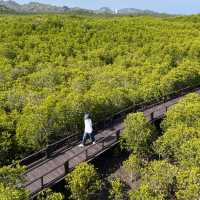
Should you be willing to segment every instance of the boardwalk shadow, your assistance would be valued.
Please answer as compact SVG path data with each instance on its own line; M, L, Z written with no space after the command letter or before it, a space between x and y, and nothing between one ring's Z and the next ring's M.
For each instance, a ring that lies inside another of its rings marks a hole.
M104 137L100 137L99 140L98 138L96 142L98 143L102 143L100 142L104 141L104 143L111 143L113 140L113 142L116 140L116 136L109 136L104 139Z
M108 136L108 137L104 139L104 141L110 143L108 142L115 141L116 137L117 136Z
M113 140L113 143L116 139L116 136L109 136L104 139L104 137L101 137L96 140L97 145L98 143L102 143L103 140L105 142L103 143L110 144ZM85 146L89 146L93 143L90 141L88 142L86 142Z

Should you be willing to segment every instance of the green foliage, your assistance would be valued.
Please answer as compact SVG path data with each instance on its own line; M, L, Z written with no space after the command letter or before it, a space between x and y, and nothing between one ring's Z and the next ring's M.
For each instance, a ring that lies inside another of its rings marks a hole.
M127 160L123 162L123 166L128 173L130 173L131 182L135 181L134 180L134 174L137 178L138 176L139 175L141 170L140 171L141 167L141 162L137 157L136 155L132 154L131 154L128 159L129 160Z
M121 180L118 178L115 179L110 181L111 187L111 189L109 191L109 199L116 200L121 200L123 199L122 184Z
M21 184L23 183L23 179L21 175L25 170L25 167L22 167L17 164L16 167L5 166L1 168L0 169L0 175L1 177L0 182L5 185L7 186L14 187L16 186L16 183Z
M170 199L172 191L175 185L175 179L177 172L177 168L166 161L153 161L149 163L149 165L143 170L142 175L142 181L140 186L136 191L132 191L131 195L131 199L155 199L159 200L163 199Z
M161 88L163 87L166 93L167 93L172 90L173 87L174 89L174 90L178 88L180 89L187 86L197 84L200 82L199 74L199 70L200 66L198 62L193 61L183 60L183 62L177 67L173 69L165 76L163 78L161 82Z
M1 133L0 138L0 167L3 163L7 163L8 162L4 161L8 159L8 155L12 148L12 142L11 135L7 132L5 131Z
M68 184L67 187L70 189L71 193L71 199L80 200L86 200L90 198L90 195L94 194L96 192L101 189L101 182L95 169L93 165L92 165L84 162L75 167L75 168L69 175L68 173L66 180Z
M0 199L5 200L28 200L29 198L28 199L28 194L22 189L11 188L7 186L4 186L1 182L0 184Z
M37 199L40 200L63 200L64 198L64 196L60 193L53 192L51 189L46 189L44 190L37 195Z
M91 112L95 122L100 120L128 106L156 98L183 87L196 84L200 82L199 51L199 17L195 16L182 19L176 18L145 16L127 17L78 15L74 14L45 14L41 15L2 15L0 19L0 126L0 155L1 165L10 163L12 159L17 159L39 149L61 137L82 131L83 125L82 118L85 111ZM134 151L138 150L134 146ZM11 156L10 152L14 152Z
M176 194L177 200L186 200L190 199L191 200L195 200L199 198L200 190L200 170L199 168L195 168L191 167L186 170L183 171L183 170L180 171L177 176L177 190Z
M199 199L199 178L200 148L199 150L200 142L200 125L199 121L200 117L199 115L200 109L200 98L198 94L188 94L185 98L175 105L170 108L167 113L166 118L163 123L164 133L154 144L155 149L159 155L172 161L176 161L178 165L179 169L178 173L176 176L176 191L175 195L177 199L183 200L190 199Z
M48 98L44 103L39 106L35 106L29 105L26 106L22 115L18 122L16 133L17 139L19 144L22 145L26 144L26 147L35 147L39 148L44 147L47 143L48 142L48 138L52 133L52 126L54 126L56 122L53 118L54 116L53 108L55 103L54 104L54 100L51 99L53 98Z
M23 190L22 185L24 182L22 176L21 176L25 169L25 168L18 165L15 166L17 167L4 167L0 168L0 199L4 200L13 200L17 199L22 200L28 200L29 198L28 193L24 188Z
M166 117L163 123L163 126L165 131L163 135L156 141L155 141L154 145L156 152L164 158L168 158L169 159L178 161L185 166L199 166L199 149L198 145L200 136L200 125L199 121L200 117L199 112L200 114L200 98L198 94L189 94L185 98L168 110Z
M164 158L167 160L152 161L147 165L140 169L141 173L141 183L137 189L133 189L130 193L130 199L134 200L149 199L154 199L161 200L168 199L187 200L189 199L194 200L199 199L200 189L200 176L200 137L200 99L199 94L193 93L188 95L170 108L167 112L166 117L162 123L163 131L164 129L163 135L156 140L153 145L155 150L162 159ZM135 167L130 165L130 157L129 160L125 161L126 165L130 166L130 174ZM135 158L131 156L134 164Z
M0 21L0 166L7 164L45 146L58 138L83 131L83 112L91 112L94 122L99 121L116 112L128 106L158 98L169 93L187 86L192 86L200 83L200 67L199 16L175 17L158 17L148 16L122 17L78 15L72 14L67 15L51 14L31 15L1 16ZM180 173L177 178L178 186L177 197L194 198L198 191L190 180L183 188L184 181L190 179L187 170L194 169L193 176L197 175L200 161L199 145L200 131L200 97L196 94L191 94L168 110L166 118L162 125L164 132L162 136L155 141L153 146L155 151L160 157L177 164L180 169L185 171L185 180L181 179ZM125 141L125 148L132 151L137 157L132 155L125 164L129 172L139 171L138 159L152 152L153 128L148 123L142 113L129 114L125 122L125 128L122 140ZM151 162L142 175L142 183L138 190L133 192L131 198L136 199L159 199L168 198L169 194L165 189L175 183L172 181L176 168L165 161ZM99 188L100 182L93 167L82 164L68 178L73 199L87 199L88 195ZM17 179L21 181L18 176L11 175L8 186L2 181L0 186L1 194L5 196L10 189L19 196L19 190L13 186ZM11 172L6 169L2 168L3 174ZM7 174L3 180L8 181ZM58 198L62 198L59 194L55 194ZM194 187L194 196L191 194ZM199 181L194 180L194 185Z
M129 196L130 200L164 200L164 198L162 196L156 195L153 193L152 194L151 187L147 184L142 184L137 191L131 191L129 194Z
M200 140L195 138L196 139L192 139L182 144L180 148L180 152L178 158L179 163L185 168L189 168L197 166L198 168L200 165Z
M124 123L125 127L122 137L122 146L125 146L126 149L130 149L134 154L143 155L144 153L149 151L149 143L151 138L151 134L153 129L149 123L148 122L143 113L132 113L127 116Z
M163 122L163 127L166 131L168 127L173 127L177 125L182 124L186 125L189 127L194 127L198 126L198 124L200 116L200 103L199 105L200 100L200 96L196 93L193 93L188 95L177 104L173 106L173 107L169 109L166 115L166 119L168 119Z

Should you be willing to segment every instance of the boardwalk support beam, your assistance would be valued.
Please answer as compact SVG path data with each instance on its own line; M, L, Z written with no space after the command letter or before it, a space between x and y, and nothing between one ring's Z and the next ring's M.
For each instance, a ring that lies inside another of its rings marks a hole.
M69 171L69 160L65 162L64 166L65 170L65 174L67 174Z
M153 121L154 119L154 113L153 111L150 115L150 120Z
M116 132L116 136L117 142L120 138L120 130L117 130Z
M94 159L110 148L119 143L120 136L124 130L123 121L119 121L122 112L124 116L129 113L132 108L127 109L113 116L114 127L111 126L111 120L107 119L98 124L101 124L100 129L97 125L98 136L99 135L96 139L97 143L96 145L90 145L82 149L80 149L76 144L80 141L73 141L77 139L77 135L73 135L60 140L50 145L38 152L26 158L28 164L31 164L27 171L23 175L26 180L24 187L31 191L31 198L36 196L38 192L45 188L53 185L64 178L66 174L70 172L77 164L83 161L90 161ZM149 122L152 122L156 120L161 118L165 112L167 110L174 104L179 101L180 97L176 99L169 96L166 100L166 103L158 102L156 103L152 101L152 106L150 103L144 104L138 104L134 109L138 108L141 112L145 112ZM102 125L109 126L109 130L103 130ZM200 88L196 88L195 91L200 93ZM63 161L58 163L58 159ZM143 107L146 109L141 109ZM25 163L25 160L22 161ZM48 158L51 157L51 159Z
M104 141L102 141L102 151L104 148Z
M47 145L45 153L46 153L46 158L49 158L50 156L50 147L51 146Z
M45 187L44 186L44 177L42 175L41 180L41 188Z
M86 149L85 152L85 157L87 161L88 158L88 149Z

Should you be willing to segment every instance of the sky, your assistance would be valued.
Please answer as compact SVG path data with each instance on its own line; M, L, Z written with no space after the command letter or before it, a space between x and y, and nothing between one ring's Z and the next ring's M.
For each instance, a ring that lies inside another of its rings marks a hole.
M200 0L35 0L16 0L16 2L23 4L31 1L56 5L61 6L65 5L71 7L78 7L90 9L97 9L104 6L109 7L113 9L128 8L147 9L155 11L168 13L175 14L191 14L200 13Z

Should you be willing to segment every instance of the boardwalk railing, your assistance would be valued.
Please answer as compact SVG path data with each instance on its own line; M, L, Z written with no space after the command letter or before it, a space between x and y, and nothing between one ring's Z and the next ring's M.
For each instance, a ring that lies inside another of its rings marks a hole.
M36 165L37 161L41 161L43 159L49 158L51 156L57 153L58 153L64 148L66 149L71 147L72 146L76 145L80 139L80 134L76 134L69 136L62 139L52 144L48 145L47 146L47 147L27 157L20 161L20 164L23 165L29 165L29 167L32 167L35 163Z
M176 91L168 94L162 97L158 98L151 99L147 102L143 102L139 104L133 105L130 106L124 109L119 112L115 113L112 115L97 123L95 123L95 132L102 130L111 126L114 124L119 122L123 120L126 116L128 114L132 112L141 111L148 109L165 102L172 99L183 96L184 95L190 92L193 92L197 90L200 86L200 85L196 85L194 86L190 86ZM73 134L75 135L68 136L54 143L49 145L45 148L21 160L20 164L22 165L33 166L38 162L58 153L64 149L70 148L71 147L79 143L80 139L80 134Z
M87 162L93 159L105 151L118 143L119 143L120 135L123 129L123 127L110 132L110 133L103 137L98 140L96 144L98 148L98 150L94 152L92 150L94 146L95 145L91 145L85 148L81 151L80 152L75 154L71 157L69 158L61 164L58 165L52 169L48 171L41 176L25 184L24 187L28 188L29 187L33 184L37 184L38 185L38 189L34 191L31 195L31 197L34 197L38 192L47 187L51 186L51 185L60 181L74 168L76 164L73 161L74 158L75 160L78 156L83 155L81 156L83 160L83 161L87 161ZM58 176L50 181L44 180L50 177L51 177L51 173L54 173L57 169L61 170L61 167L63 173ZM147 116L150 122L152 122L155 120L154 113L156 111L152 111ZM168 108L165 104L163 113L161 112L159 116L156 117L156 119L163 117L163 114L167 109ZM22 176L26 176L29 172L30 171L26 171Z
M74 159L79 156L79 155L84 154L85 159L83 160L87 161L91 161L89 160L101 152L101 153L107 149L108 148L110 148L120 141L119 140L120 132L123 130L121 129L113 131L104 137L100 139L96 145L98 145L98 147L100 147L96 153L91 156L90 155L90 150L92 149L93 145L91 145L86 148L85 148L80 152L74 155L66 161L61 164L57 166L40 177L24 185L23 187L27 187L26 188L35 183L40 185L38 190L31 194L31 196L33 196L38 193L41 189L48 187L54 183L58 182L63 179L63 177L75 167L75 165L71 163L73 159ZM58 177L50 182L46 183L45 182L45 177L47 177L53 172L60 168L63 167L63 174L62 174ZM106 140L111 137L113 138L112 143L110 143L106 145ZM24 176L29 172L26 172L22 175Z
M37 177L33 176L31 178L29 172L33 171L33 168L28 170L23 174L24 178L28 178L29 180L23 187L31 190L31 198L37 195L38 192L47 187L51 186L56 183L63 179L67 173L71 171L75 166L81 162L86 161L88 162L118 143L120 135L123 129L123 126L119 126L112 126L116 130L109 132L105 137L102 133L102 138L98 139L96 145L91 145L83 149L78 148L77 154L75 150L75 152L69 157L61 157L57 165L52 168L45 168L46 170ZM200 88L194 87L196 88L191 88L182 90L182 92L177 95L173 95L172 97L167 100L163 98L162 100L151 105L141 106L136 110L143 111L148 111L144 113L149 122L153 122L159 118L162 118L165 112L167 111L168 107L172 105L177 102L177 98L175 101L170 101L176 98L180 97L190 92L200 90ZM124 115L127 111L123 112L120 112L120 114L116 119L122 118L126 117ZM51 162L46 159L45 162ZM116 120L112 119L112 123ZM59 146L59 142L55 144ZM71 139L73 140L73 136ZM61 160L61 164L59 164L60 162Z

